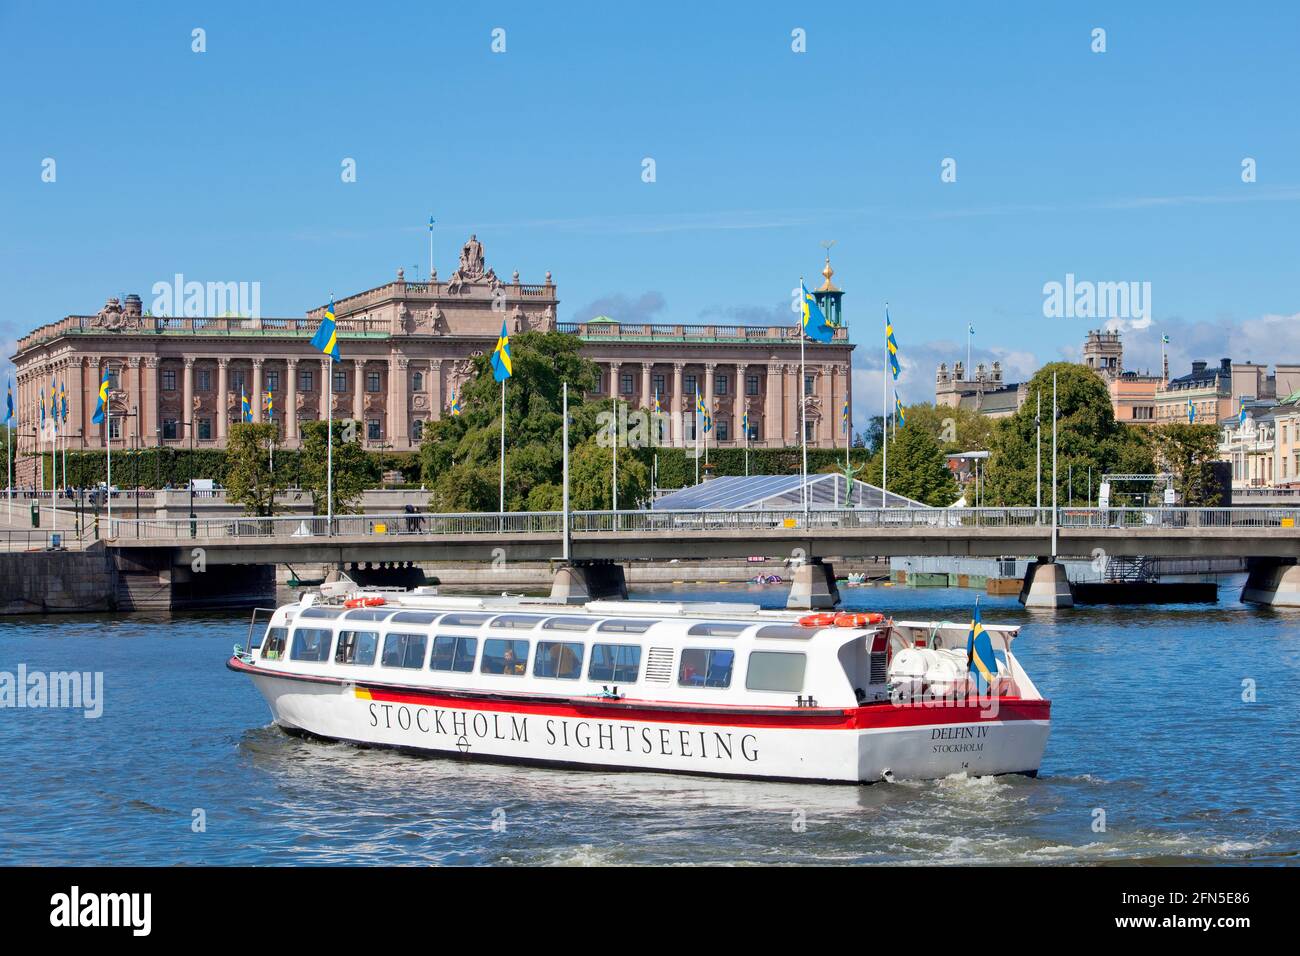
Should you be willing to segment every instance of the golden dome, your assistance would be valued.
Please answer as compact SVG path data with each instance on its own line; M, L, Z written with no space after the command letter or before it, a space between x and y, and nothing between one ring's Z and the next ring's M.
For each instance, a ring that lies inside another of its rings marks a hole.
M825 279L825 283L816 291L823 291L836 292L841 291L831 281L834 271L831 266L829 259L829 255L827 255L824 268L821 272Z

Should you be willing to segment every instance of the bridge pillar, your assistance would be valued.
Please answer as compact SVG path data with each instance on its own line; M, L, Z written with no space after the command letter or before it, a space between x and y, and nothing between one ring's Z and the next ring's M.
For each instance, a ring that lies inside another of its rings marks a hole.
M1300 565L1279 560L1256 559L1250 562L1248 577L1241 596L1243 602L1262 604L1283 607L1300 607Z
M626 600L628 595L624 570L621 564L608 561L575 561L561 566L556 572L550 598L558 603L579 604L594 600Z
M812 559L793 566L791 588L787 602L787 609L802 610L833 608L839 604L840 597L832 565L819 559Z
M1073 594L1064 566L1046 558L1041 557L1028 564L1019 597L1020 603L1027 608L1061 608L1073 606Z

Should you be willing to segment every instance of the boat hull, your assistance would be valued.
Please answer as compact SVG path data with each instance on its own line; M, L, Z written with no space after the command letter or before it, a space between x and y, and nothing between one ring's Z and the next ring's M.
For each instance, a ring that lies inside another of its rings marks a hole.
M499 695L472 695L431 689L357 684L273 673L232 658L230 668L247 673L269 705L276 725L291 733L365 746L391 748L432 755L551 766L817 782L858 783L887 779L934 779L952 775L1035 774L1039 768L1049 732L1050 704L1046 701L1000 701L995 713L975 707L899 707L884 703L844 710L794 709L745 710L674 708L627 700L507 698Z

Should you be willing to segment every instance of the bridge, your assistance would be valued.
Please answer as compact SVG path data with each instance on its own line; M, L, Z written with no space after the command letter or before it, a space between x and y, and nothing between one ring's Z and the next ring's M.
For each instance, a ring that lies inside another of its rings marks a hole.
M1057 557L1232 557L1252 559L1254 569L1243 596L1263 603L1300 604L1300 507L1168 508L1059 508L1054 539L1050 507L955 508L951 509L876 508L803 511L620 511L572 512L566 517L562 512L368 515L259 517L148 520L116 519L103 525L107 545L120 556L143 567L184 571L200 559L205 567L318 563L341 567L400 566L428 561L564 561L569 578L560 590L578 597L620 588L622 562L645 559L743 558L752 555L799 558L791 601L817 606L836 598L834 577L825 557L898 556L1038 556L1026 577L1022 600L1029 605L1068 605L1069 585Z

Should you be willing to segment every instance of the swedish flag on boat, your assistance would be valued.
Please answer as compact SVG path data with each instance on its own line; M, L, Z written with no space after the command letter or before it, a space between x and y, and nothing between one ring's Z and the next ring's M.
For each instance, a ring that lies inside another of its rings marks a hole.
M512 360L509 345L509 337L505 321L503 320L500 336L491 357L491 363L495 380L502 383L513 375Z
M337 337L337 328L335 318L335 305L332 297L320 324L311 342L312 346L329 356L334 362L341 361L341 357Z
M832 341L834 333L834 328L826 319L813 294L809 292L801 279L801 293L802 303L801 307L802 327L804 334L817 341L827 343Z
M997 674L998 666L989 637L982 625L980 608L977 600L968 638L968 670L973 675L976 688L982 692L990 688Z
M886 345L889 365L893 378L897 380L901 371L898 359L898 347L894 334L891 320L888 311L888 307L886 307Z
M98 399L96 409L92 418L92 423L101 424L105 421L105 417L108 403L109 375L109 370L105 368L98 392Z

